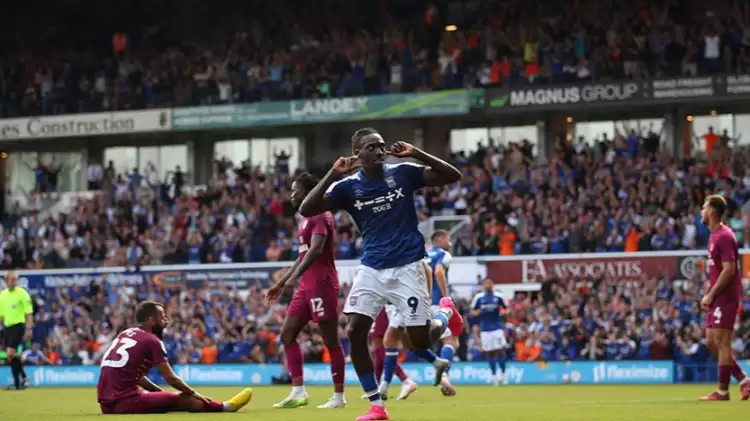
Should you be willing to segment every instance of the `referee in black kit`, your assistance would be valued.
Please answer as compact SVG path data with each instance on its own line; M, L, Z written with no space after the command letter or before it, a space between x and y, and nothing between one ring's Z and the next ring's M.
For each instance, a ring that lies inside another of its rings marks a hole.
M14 380L15 389L20 390L26 387L28 379L23 366L20 354L18 350L24 339L31 339L33 323L33 307L31 299L27 291L18 285L18 273L14 271L7 271L5 278L6 288L0 291L0 321L4 325L3 339Z

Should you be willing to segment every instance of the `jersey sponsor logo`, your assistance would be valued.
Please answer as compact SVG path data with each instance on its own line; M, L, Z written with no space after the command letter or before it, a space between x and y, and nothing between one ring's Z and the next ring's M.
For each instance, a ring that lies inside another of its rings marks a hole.
M486 303L482 303L479 308L483 311L490 311L499 310L499 302L490 302Z
M391 209L391 205L395 200L405 198L402 187L397 189L389 190L387 194L379 196L373 199L364 201L358 199L354 203L353 207L360 211L364 208L371 208L373 213L378 213L389 210Z

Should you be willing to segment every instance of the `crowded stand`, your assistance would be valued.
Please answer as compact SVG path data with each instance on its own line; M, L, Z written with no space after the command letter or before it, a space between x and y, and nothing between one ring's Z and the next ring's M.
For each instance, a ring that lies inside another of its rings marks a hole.
M749 239L746 213L741 209L750 196L747 174L748 152L742 148L718 147L707 164L693 160L677 161L667 151L658 149L660 135L642 127L642 132L620 132L589 142L581 137L569 145L561 145L548 163L535 159L534 146L527 141L496 147L479 146L472 154L456 153L451 158L464 175L463 181L446 189L426 188L413 197L422 221L432 216L469 216L468 228L457 232L453 255L461 256L688 250L706 247L709 231L700 221L699 211L706 191L722 191L729 200L730 224L743 249ZM44 219L11 213L4 223L5 268L47 268L100 265L111 266L137 266L148 264L272 262L294 260L297 255L294 210L289 197L293 175L279 167L267 172L220 157L215 160L216 175L207 185L185 190L183 173L178 167L164 184L154 177L154 166L118 175L112 162L104 169L101 187L92 198L80 198L70 214ZM351 259L359 257L362 245L351 217L344 211L337 214L337 259Z
M749 9L722 8L702 15L696 9L616 2L558 2L536 9L521 1L488 2L487 11L464 10L487 18L482 24L445 32L449 12L430 7L416 19L407 6L375 7L366 3L326 1L319 3L258 2L258 14L297 20L290 32L277 19L244 19L242 12L229 17L221 10L224 35L205 34L206 43L194 43L170 25L103 39L96 51L70 50L63 44L50 55L29 47L0 65L0 117L305 98L379 94L485 86L742 72L750 62L747 54ZM692 250L705 248L710 234L698 213L708 192L720 192L729 201L729 224L743 249L750 245L750 221L743 205L750 199L749 152L724 140L699 159L678 160L662 146L662 136L653 127L624 127L595 139L562 139L548 159L539 159L535 145L523 139L451 154L450 159L464 178L448 188L426 187L413 197L422 222L434 216L467 216L468 224L454 236L453 256L478 256ZM3 219L3 269L47 269L85 267L126 267L133 272L152 264L219 264L293 261L298 256L297 216L289 198L294 176L282 163L269 171L219 155L212 179L204 186L188 186L179 167L161 181L153 165L119 174L113 163L93 168L102 175L89 181L91 195L79 198L70 212L46 217L14 207ZM593 280L548 277L537 292L518 292L509 298L504 317L509 344L506 359L519 361L628 360L673 360L687 367L680 375L687 381L711 380L716 375L689 367L712 360L703 339L706 314L699 307L706 277L702 275L678 283L668 278L626 282L607 276ZM22 354L25 364L96 365L117 334L133 324L133 308L145 299L163 302L171 324L163 339L170 363L281 363L283 351L278 337L291 294L269 306L262 286L188 290L153 284L128 287L92 283L89 287L60 288L34 294L35 329ZM470 299L455 297L456 304L468 322L455 358L465 361L483 361L477 323ZM351 216L342 211L335 215L337 260L357 259L362 251L361 239ZM732 349L737 359L750 358L750 301L745 299ZM312 326L300 336L305 362L329 362L321 334ZM49 194L56 183L56 163L37 163L36 194ZM385 28L358 18L364 15L384 16ZM340 308L353 280L341 279ZM344 350L349 350L344 318L339 324ZM219 19L208 6L201 18ZM66 28L52 26L47 38ZM49 42L43 36L33 48ZM331 25L331 15L342 20ZM402 359L417 360L406 352Z
M2 28L6 54L0 66L0 117L6 117L136 109L158 107L236 103L303 98L352 96L487 86L505 86L598 80L631 79L744 73L750 65L747 4L728 2L712 4L709 11L698 1L635 4L615 1L571 1L532 3L517 0L446 4L440 8L407 1L379 2L351 2L328 0L309 5L283 1L254 1L234 5L232 14L199 2L185 9L145 3L135 15L125 6L109 7L97 14L98 26L78 25L77 19L46 19L40 32L36 26L12 22ZM52 5L48 16L58 16L67 12L63 6ZM203 31L186 30L195 19L201 19ZM111 28L122 28L123 32L111 33Z
M456 254L479 255L695 249L706 243L707 231L698 214L704 189L721 190L736 203L731 223L739 240L746 237L740 207L748 196L743 178L733 175L744 173L744 152L731 155L736 162L716 163L712 169L690 162L675 163L666 152L623 149L629 139L618 135L589 149L563 148L549 163L537 164L530 143L512 144L508 149L482 148L470 154L456 153L454 159L465 175L464 182L443 191L427 190L414 197L425 219L430 215L465 214L471 217L469 234L455 243ZM262 174L259 169L236 168L226 158L219 158L215 180L195 195L169 196L176 186L157 185L154 190L143 175L117 175L114 185L108 180L93 200L81 200L74 212L55 221L20 220L6 229L6 267L54 268L56 263L78 261L77 265L131 266L164 263L213 263L287 261L297 257L295 218L288 191L292 176L282 173ZM710 359L702 341L704 314L697 305L704 285L701 277L674 285L669 278L624 283L613 278L587 279L546 279L539 293L517 293L510 301L505 317L510 345L508 358L526 361L583 360L671 359L690 365ZM261 285L246 291L231 289L182 291L154 285L123 288L95 285L38 295L34 341L27 355L27 363L94 364L117 332L130 324L132 306L146 298L164 302L173 324L164 339L171 360L182 363L279 362L280 349L278 335L288 298L273 306L264 305ZM336 214L339 259L358 257L357 233L347 213ZM477 327L470 315L470 302L465 299L456 301L472 327L462 338L457 355L464 360L482 360ZM313 329L302 334L306 361L327 361L319 333ZM749 356L746 339L750 333L750 320L743 318L733 347L738 358ZM342 279L341 306L351 279ZM44 246L60 257L56 261L44 254ZM25 242L30 248L18 249Z

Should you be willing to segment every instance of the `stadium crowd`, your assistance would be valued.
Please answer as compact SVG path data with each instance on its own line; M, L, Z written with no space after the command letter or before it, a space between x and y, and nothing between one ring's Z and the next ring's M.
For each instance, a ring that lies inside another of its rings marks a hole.
M170 27L151 26L145 31L106 36L106 48L75 53L56 42L54 54L36 53L33 45L0 64L0 117L330 96L626 77L642 78L744 71L748 63L750 9L720 4L711 12L691 8L696 2L667 2L667 7L614 1L551 1L533 8L529 2L486 2L487 11L464 6L464 12L487 16L484 24L443 32L456 10L392 8L357 2L328 1L292 8L288 2L260 2L255 12L273 19L251 19L241 27L230 20L244 18L241 10L220 28L226 36L206 35L207 43L188 42ZM660 147L661 135L648 127L623 127L623 131L595 139L563 140L547 162L536 159L533 145L525 141L488 147L450 157L465 175L462 182L446 190L427 189L414 197L422 219L435 215L468 215L470 223L456 241L454 255L478 255L695 249L704 247L709 233L696 214L707 191L720 191L730 199L730 225L743 246L750 244L750 222L741 207L750 197L749 154L727 143L715 146L704 164L691 159L679 161ZM122 174L107 166L93 199L80 199L71 213L47 220L14 211L2 222L3 269L114 266L136 267L153 263L210 263L286 261L296 258L296 219L288 195L293 176L281 168L269 173L219 157L214 179L202 188L187 187L179 168L165 183L153 177L153 167ZM118 331L131 324L134 305L145 298L164 302L172 323L164 338L172 362L277 362L280 354L278 333L289 296L270 307L264 304L260 285L243 292L226 287L216 291L174 289L150 285L122 288L105 285L49 291L35 297L34 337L24 353L26 364L95 364ZM539 293L520 293L511 299L505 317L511 341L508 358L526 361L647 359L671 359L688 364L709 360L701 324L705 316L696 305L704 286L701 278L677 284L668 279L650 279L631 284L609 279L548 279ZM336 214L338 259L357 258L361 247L354 224L345 213ZM459 359L482 360L468 300L457 300L471 327L462 337ZM326 349L313 327L302 336L306 361L326 361ZM750 320L742 316L735 344L737 358L750 358ZM389 16L384 27L350 17L368 15ZM298 20L289 32L280 25L278 15ZM39 163L37 174L44 176L45 163ZM337 25L325 20L333 16L342 19ZM51 25L48 37L63 27ZM216 17L207 6L205 20Z
M707 232L697 213L705 191L722 191L733 206L729 222L742 244L746 244L745 217L740 208L748 197L747 152L724 144L715 146L706 165L692 160L677 162L659 146L659 136L645 128L623 128L623 132L588 143L583 138L561 145L548 163L537 160L530 142L479 148L471 154L456 153L452 159L466 176L464 182L442 192L428 189L414 197L423 219L431 215L463 214L472 219L466 234L455 243L456 254L500 254L692 249L706 246ZM287 199L292 176L281 168L269 174L219 158L216 177L203 191L191 195L175 176L166 184L151 184L149 172L118 175L108 169L108 178L93 200L82 199L74 211L55 222L21 218L4 232L6 267L56 267L59 262L136 266L149 263L283 261L295 258L295 213ZM646 279L638 283L608 279L547 279L538 293L520 293L510 299L505 317L510 341L507 358L524 361L670 359L689 366L710 360L702 326L705 315L697 306L705 281L702 277L679 283L666 279ZM224 287L217 291L173 289L155 285L122 288L94 285L87 289L57 290L35 298L37 308L34 341L25 353L27 363L94 364L118 331L131 323L133 305L146 298L164 301L173 323L164 337L171 361L177 362L280 362L278 333L289 296L270 308L264 304L261 285L242 291ZM458 359L482 360L476 324L469 314L469 300L456 300L470 326L461 341ZM337 214L339 257L358 257L355 228L345 213ZM326 351L320 336L313 327L302 336L306 361L326 361ZM750 319L743 315L733 347L738 358L750 357ZM686 379L708 378L709 372L697 370L684 373ZM341 298L347 296L349 279L343 279ZM18 254L22 243L32 245ZM750 301L742 303L748 315ZM509 248L507 236L514 236Z
M432 216L458 215L468 217L468 224L457 232L453 255L511 255L694 249L705 247L709 232L699 219L700 206L707 191L721 191L730 201L729 223L743 248L750 244L748 212L742 207L750 197L750 179L747 164L750 153L741 147L717 144L706 163L690 159L678 162L666 149L660 149L660 135L645 127L623 127L622 131L593 140L582 139L562 143L548 161L537 160L531 143L525 141L490 147L480 146L470 154L452 154L451 159L464 173L463 181L446 189L426 188L414 197L422 221ZM185 186L184 175L178 167L163 184L156 178L153 166L119 175L110 162L93 198L80 198L72 212L45 219L13 212L5 219L1 247L4 253L3 268L48 268L88 266L141 266L145 264L269 262L294 260L297 255L296 216L290 200L290 188L294 175L280 167L266 172L222 157L216 160L216 174L205 187ZM339 259L357 258L362 250L357 230L348 214L340 211L336 216L338 236L336 253Z
M144 1L137 14L125 6L96 8L99 25L78 25L77 19L43 19L31 24L12 22L2 28L5 55L0 63L0 117L55 114L304 98L364 95L484 86L502 86L624 78L643 79L745 72L750 64L750 9L745 2L719 2L709 6L695 0L633 3L614 0L564 0L530 3L517 0L443 3L440 7L428 3L404 1L381 2L326 0L307 5L288 1L253 1L229 6L232 11L193 1L191 7L171 7L170 1L155 5ZM63 6L51 6L50 16L67 13Z

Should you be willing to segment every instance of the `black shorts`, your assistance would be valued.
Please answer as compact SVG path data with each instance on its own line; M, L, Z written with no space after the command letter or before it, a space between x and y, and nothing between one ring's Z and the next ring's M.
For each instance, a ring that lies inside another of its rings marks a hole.
M25 334L25 323L19 323L14 325L5 327L3 333L3 342L4 348L11 348L15 349L23 343Z

